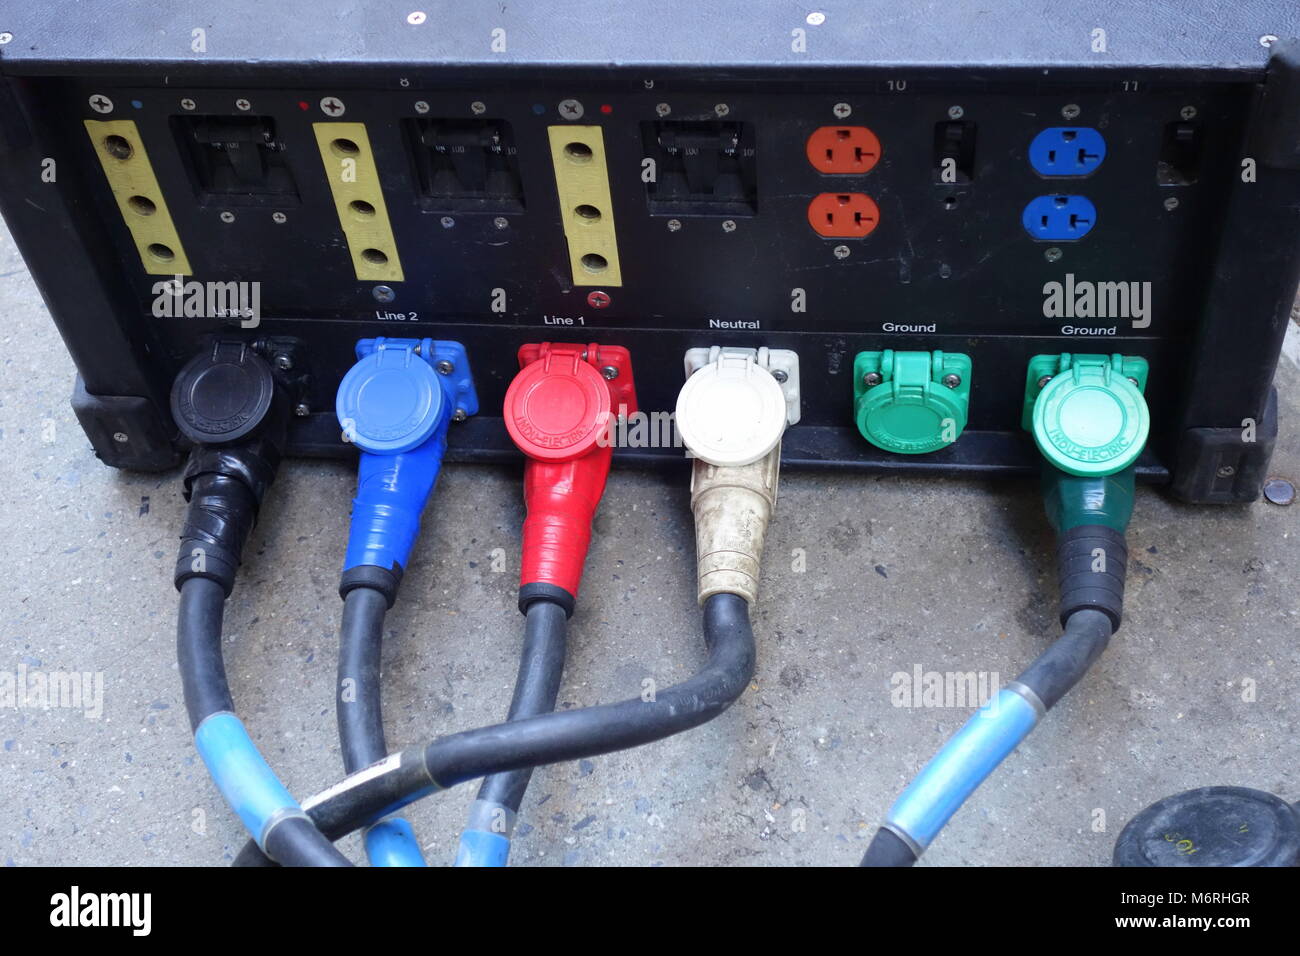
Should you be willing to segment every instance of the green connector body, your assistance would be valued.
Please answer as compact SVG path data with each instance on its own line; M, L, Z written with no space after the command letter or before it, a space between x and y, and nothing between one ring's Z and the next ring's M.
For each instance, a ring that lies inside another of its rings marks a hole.
M923 454L939 450L955 442L967 424L970 391L971 359L962 353L884 350L858 352L854 362L854 418L859 431L868 442L884 450L901 454Z
M1122 534L1132 516L1136 465L1149 433L1149 413L1143 396L1149 368L1144 358L1118 355L1075 355L1067 354L1034 356L1028 365L1022 426L1031 431L1044 460L1042 474L1044 502L1049 520L1058 534L1083 525L1102 525Z
M1045 461L1042 467L1042 490L1047 517L1054 530L1059 533L1084 525L1103 525L1121 533L1125 531L1132 515L1135 491L1135 464L1115 474L1102 476L1080 476L1068 474Z

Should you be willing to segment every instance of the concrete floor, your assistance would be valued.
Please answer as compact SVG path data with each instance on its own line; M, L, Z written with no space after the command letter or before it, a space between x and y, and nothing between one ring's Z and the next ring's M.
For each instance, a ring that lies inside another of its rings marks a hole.
M521 864L855 864L894 796L967 716L969 709L893 707L890 676L902 670L989 671L1008 681L1057 634L1051 544L1034 483L785 474L754 620L760 657L754 684L734 708L706 727L642 749L538 770L522 811L513 860ZM97 463L68 406L73 370L11 239L0 233L0 472L0 523L8 549L0 670L103 672L103 714L96 719L72 709L0 709L0 859L6 864L226 864L245 839L194 753L175 668L172 566L182 508L176 476L125 475ZM1248 785L1300 800L1300 588L1300 507L1189 508L1142 489L1129 536L1131 559L1125 626L1090 675L956 816L924 859L927 864L1104 865L1122 825L1146 804L1175 791L1212 784ZM290 461L269 497L227 616L226 664L242 717L289 789L304 798L341 775L333 711L338 572L354 475L347 465ZM510 696L522 626L515 606L521 501L515 472L457 465L445 471L398 605L388 620L383 697L391 747L502 719ZM685 488L674 478L622 471L614 473L597 521L561 697L565 708L635 696L648 675L662 686L687 676L703 657L693 596L693 541ZM465 786L420 802L409 814L433 864L450 862L474 787ZM1284 423L1272 471L1300 480L1300 380L1295 339L1278 375ZM504 573L491 570L495 548L508 556ZM361 859L355 837L343 849Z

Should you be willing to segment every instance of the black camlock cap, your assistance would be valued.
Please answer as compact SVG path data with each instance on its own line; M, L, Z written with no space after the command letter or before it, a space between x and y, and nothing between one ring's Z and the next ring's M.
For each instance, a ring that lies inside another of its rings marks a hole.
M1290 867L1300 862L1300 816L1290 804L1274 795L1250 788L1217 786L1183 792L1161 800L1144 810L1123 829L1116 843L1113 858L1115 867Z
M189 440L197 444L224 444L244 438L262 422L271 406L275 388L274 374L269 363L243 342L218 342L210 349L194 357L180 372L174 382L170 398L171 411L178 428Z

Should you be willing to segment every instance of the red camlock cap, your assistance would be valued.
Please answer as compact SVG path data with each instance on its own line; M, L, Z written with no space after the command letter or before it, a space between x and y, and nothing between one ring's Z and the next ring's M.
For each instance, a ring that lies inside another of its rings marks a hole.
M548 585L560 588L575 599L591 537L591 523L604 489L611 461L610 423L615 417L637 411L629 352L620 347L572 344L544 343L524 345L519 352L520 371L506 391L504 421L512 439L527 458L524 487L527 516L524 523L520 586Z

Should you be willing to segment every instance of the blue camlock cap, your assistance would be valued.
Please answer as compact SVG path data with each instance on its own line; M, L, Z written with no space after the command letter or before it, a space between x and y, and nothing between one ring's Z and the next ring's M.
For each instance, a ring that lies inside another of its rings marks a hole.
M340 424L349 438L359 449L376 454L395 454L416 448L430 437L448 412L448 401L440 385L438 372L408 344L395 345L377 339L374 349L360 358L344 377L337 392L336 411Z

